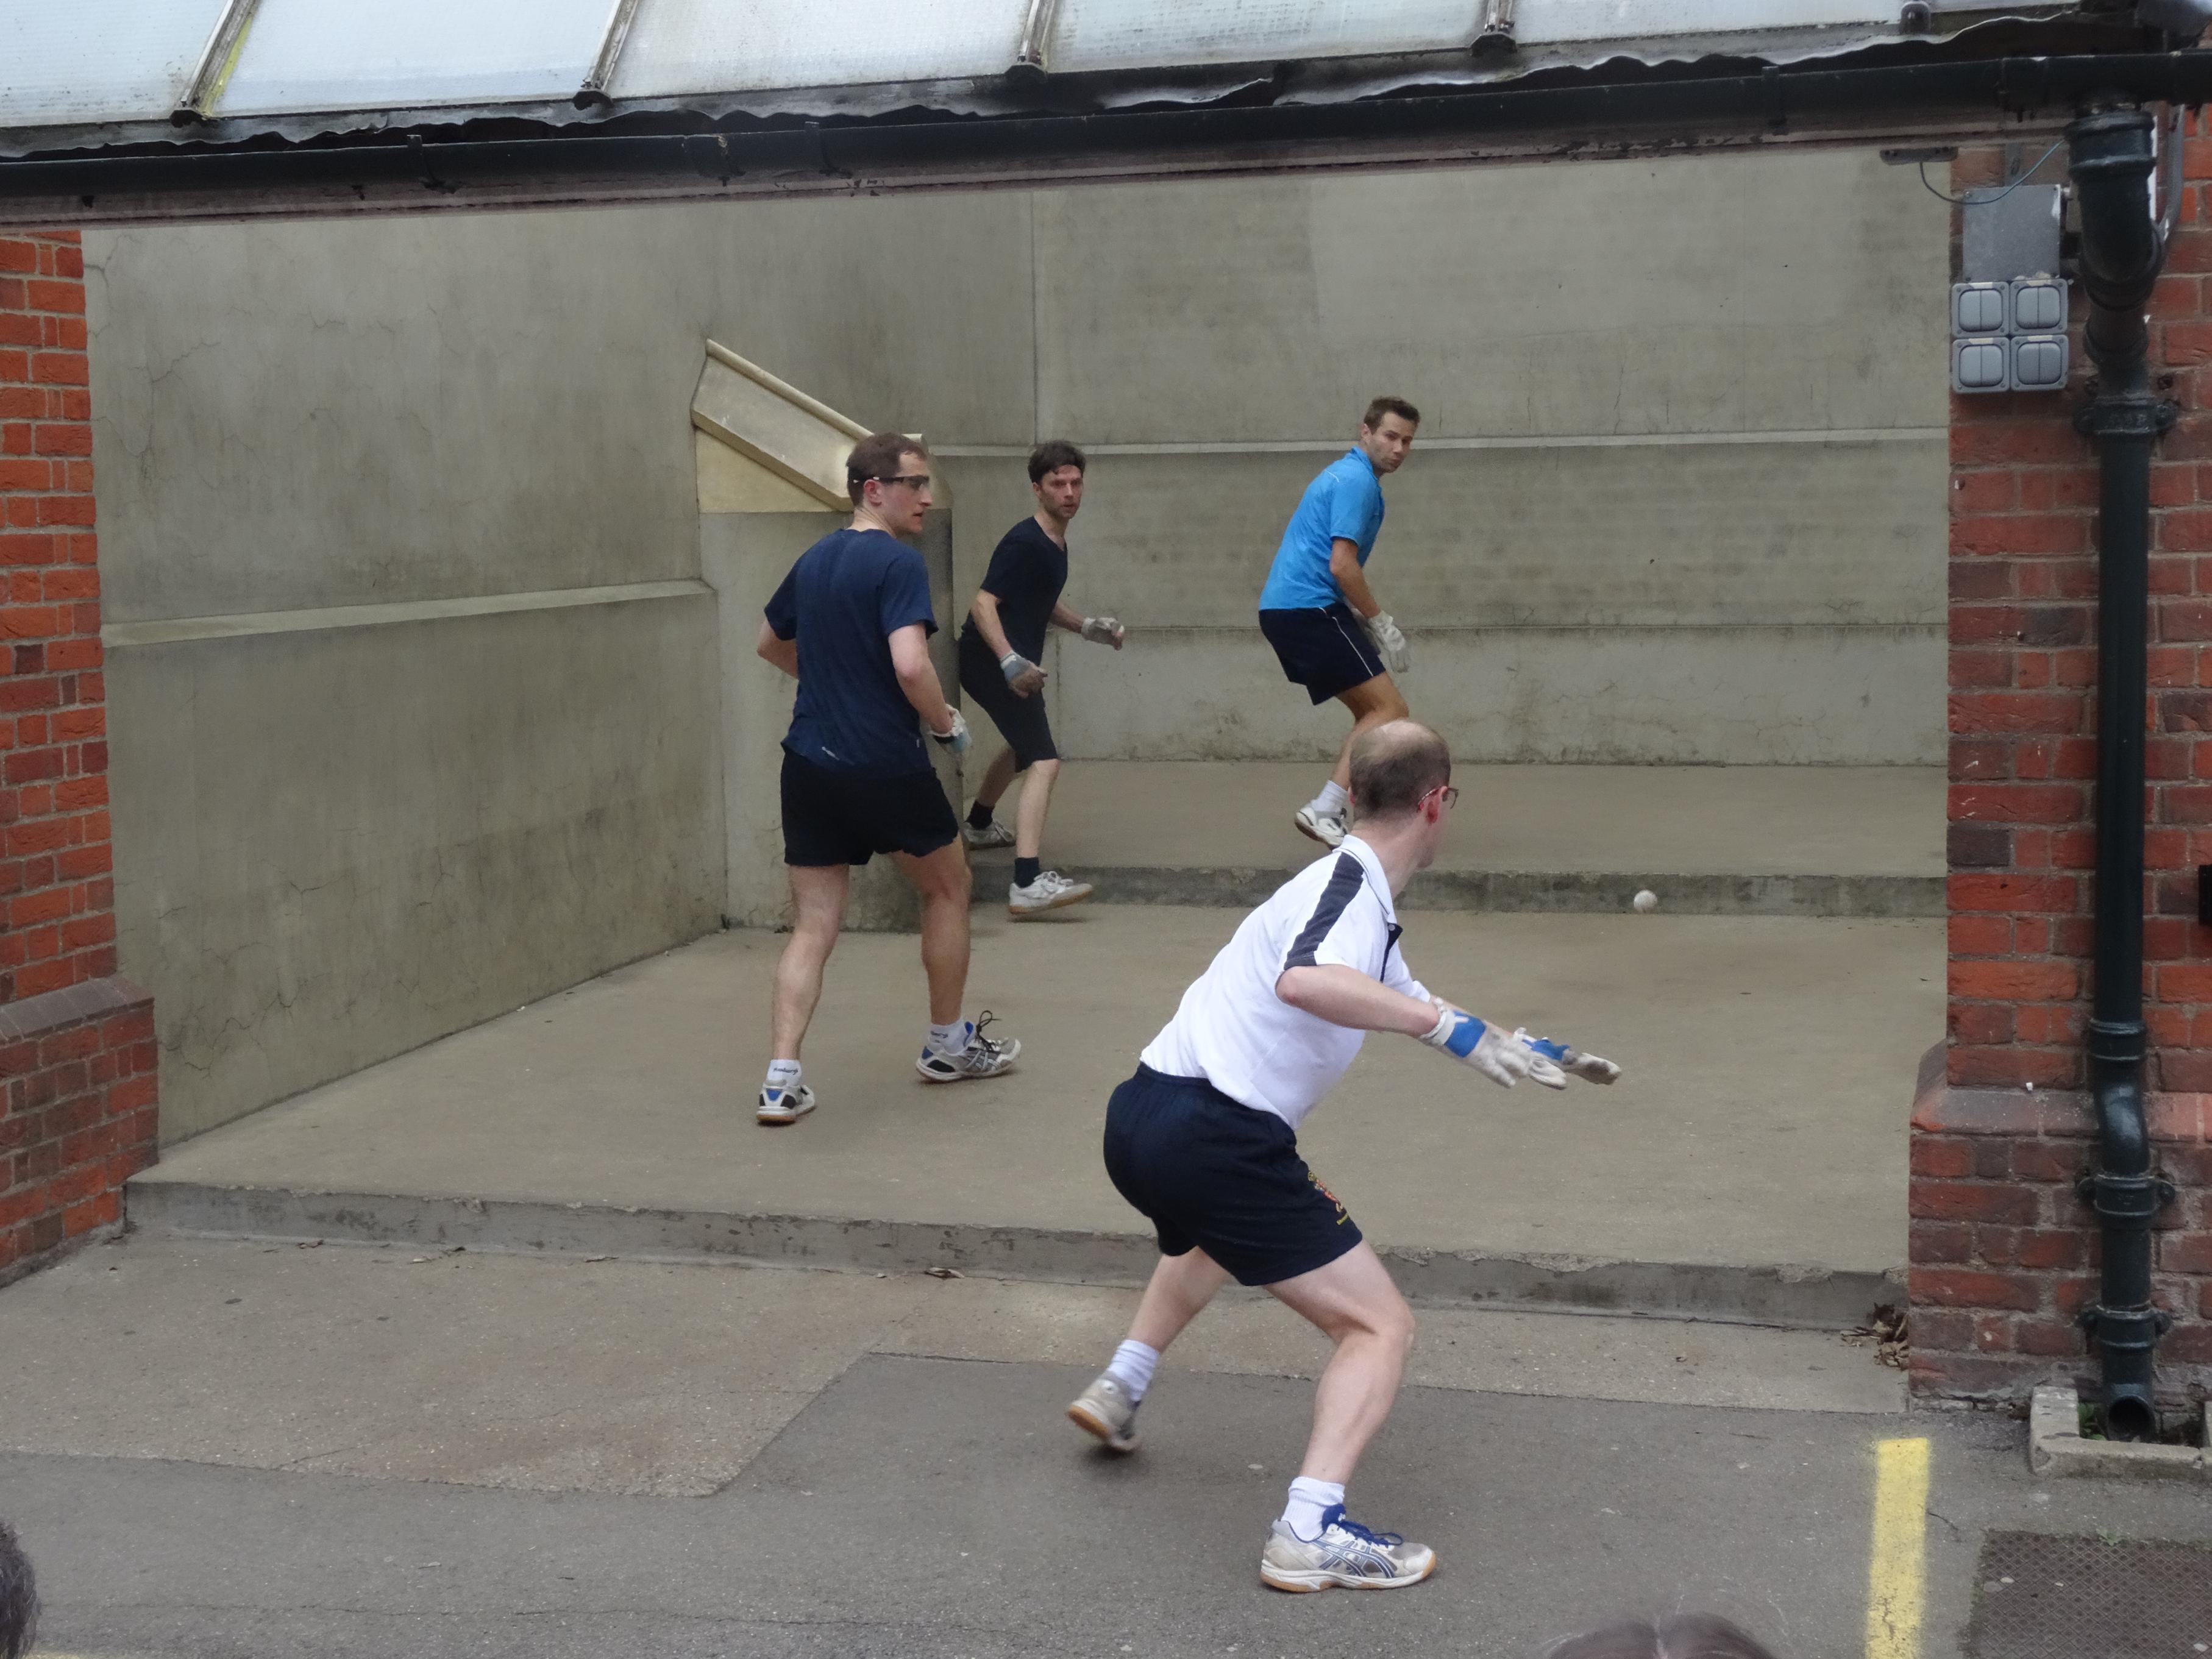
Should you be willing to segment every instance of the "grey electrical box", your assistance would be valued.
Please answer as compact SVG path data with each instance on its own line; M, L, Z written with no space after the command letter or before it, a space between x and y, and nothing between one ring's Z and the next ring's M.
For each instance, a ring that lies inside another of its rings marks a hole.
M1975 201L1963 214L1960 276L1967 281L2006 283L2028 276L2054 276L2058 272L2063 192L2059 185L2022 185L1997 198Z
M1996 335L2008 331L2008 295L2007 283L1975 282L1953 284L1951 332L1960 336Z
M2068 339L2063 334L2021 335L2011 337L2011 389L2023 392L2062 390L2066 383L2068 369Z
M2018 279L2008 285L2007 331L2013 334L2063 334L2066 329L2068 313L2068 289L2065 283L2054 277L2040 276Z
M2009 390L2010 380L2009 340L2001 336L1954 338L1952 343L1952 390L1963 392L1991 392Z

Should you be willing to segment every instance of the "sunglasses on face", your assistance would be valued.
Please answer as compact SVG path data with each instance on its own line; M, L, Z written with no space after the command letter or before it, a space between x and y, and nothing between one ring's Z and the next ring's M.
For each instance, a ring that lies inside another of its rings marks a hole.
M914 475L893 475L875 479L886 486L901 485L918 490L929 485L932 477L927 474Z

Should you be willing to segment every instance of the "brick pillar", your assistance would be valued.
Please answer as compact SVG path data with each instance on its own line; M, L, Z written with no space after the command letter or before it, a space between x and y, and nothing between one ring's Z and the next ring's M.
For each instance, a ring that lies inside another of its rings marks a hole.
M155 1080L150 997L117 975L82 258L76 233L0 237L0 1283L70 1241L119 1220L122 1181L154 1158Z
M2073 1185L2094 1158L2094 1121L2083 1089L2093 908L2097 466L2094 447L2071 427L2092 374L2079 339L2085 301L2075 289L2074 376L2065 394L1954 397L1951 416L1949 741L1949 990L1948 1050L1925 1069L1914 1107L1911 1198L1911 1381L1924 1393L2014 1398L2045 1379L2087 1382L2098 1370L2074 1316L2095 1296L2098 1225ZM2160 1298L2178 1320L2160 1352L2161 1388L2177 1397L2212 1385L2212 930L2196 923L2195 866L2212 854L2212 317L2203 272L2212 271L2212 225L2202 199L2212 159L2201 139L2188 145L2189 185L2164 276L2154 297L2151 362L2184 415L2154 459L2144 943L2152 1127L2162 1170L2181 1189L2155 1243ZM1985 187L2034 158L2040 149L1961 155L1954 190Z

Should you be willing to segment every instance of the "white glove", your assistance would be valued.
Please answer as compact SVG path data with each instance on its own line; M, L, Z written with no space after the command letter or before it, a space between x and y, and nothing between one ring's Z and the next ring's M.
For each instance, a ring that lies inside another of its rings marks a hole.
M1118 651L1122 647L1126 635L1125 627L1116 619L1110 617L1085 617L1080 627L1081 636L1087 641L1109 644Z
M945 732L929 732L932 739L957 755L966 751L971 742L969 729L961 712L957 708L950 710L951 726Z
M1516 1028L1513 1036L1538 1057L1532 1076L1553 1087L1564 1088L1566 1076L1572 1075L1597 1085L1610 1085L1622 1074L1622 1068L1616 1063L1547 1039L1530 1036L1523 1028ZM1558 1082L1548 1082L1547 1071L1559 1077Z
M1040 690L1045 680L1045 671L1018 653L1010 651L999 663L1009 685L1018 696L1028 696Z
M1380 611L1364 620L1364 625L1377 649L1382 653L1389 669L1395 675L1403 676L1410 671L1410 652L1407 641L1390 614Z
M1510 1088L1522 1079L1535 1074L1536 1057L1533 1051L1505 1036L1498 1029L1457 1008L1440 1006L1438 1022L1421 1040L1467 1063L1503 1086Z

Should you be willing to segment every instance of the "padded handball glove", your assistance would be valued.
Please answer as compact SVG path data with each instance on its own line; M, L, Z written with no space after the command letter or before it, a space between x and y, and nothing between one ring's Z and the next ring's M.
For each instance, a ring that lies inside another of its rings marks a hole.
M1410 651L1407 641L1390 614L1380 611L1364 620L1364 625L1376 647L1382 654L1389 668L1394 674L1402 676L1410 671Z
M931 731L929 734L933 741L957 755L966 751L971 741L969 730L963 714L957 708L951 708L951 726L944 732Z
M1547 1068L1560 1074L1559 1081L1549 1086L1564 1087L1565 1076L1575 1076L1594 1084L1609 1085L1621 1075L1622 1068L1613 1062L1547 1039L1530 1036L1523 1028L1516 1028L1513 1036L1539 1057L1538 1068L1531 1073L1540 1082L1547 1080L1540 1073Z
M1509 1039L1497 1028L1459 1009L1440 1006L1437 1024L1420 1040L1467 1063L1501 1085L1510 1088L1524 1078L1534 1075L1536 1058L1533 1051Z
M1081 636L1087 641L1109 644L1117 651L1123 647L1126 630L1118 620L1110 617L1085 617L1080 629Z
M1039 690L1045 681L1045 671L1018 653L1010 652L1000 659L1000 665L1010 687L1019 696L1029 696Z

